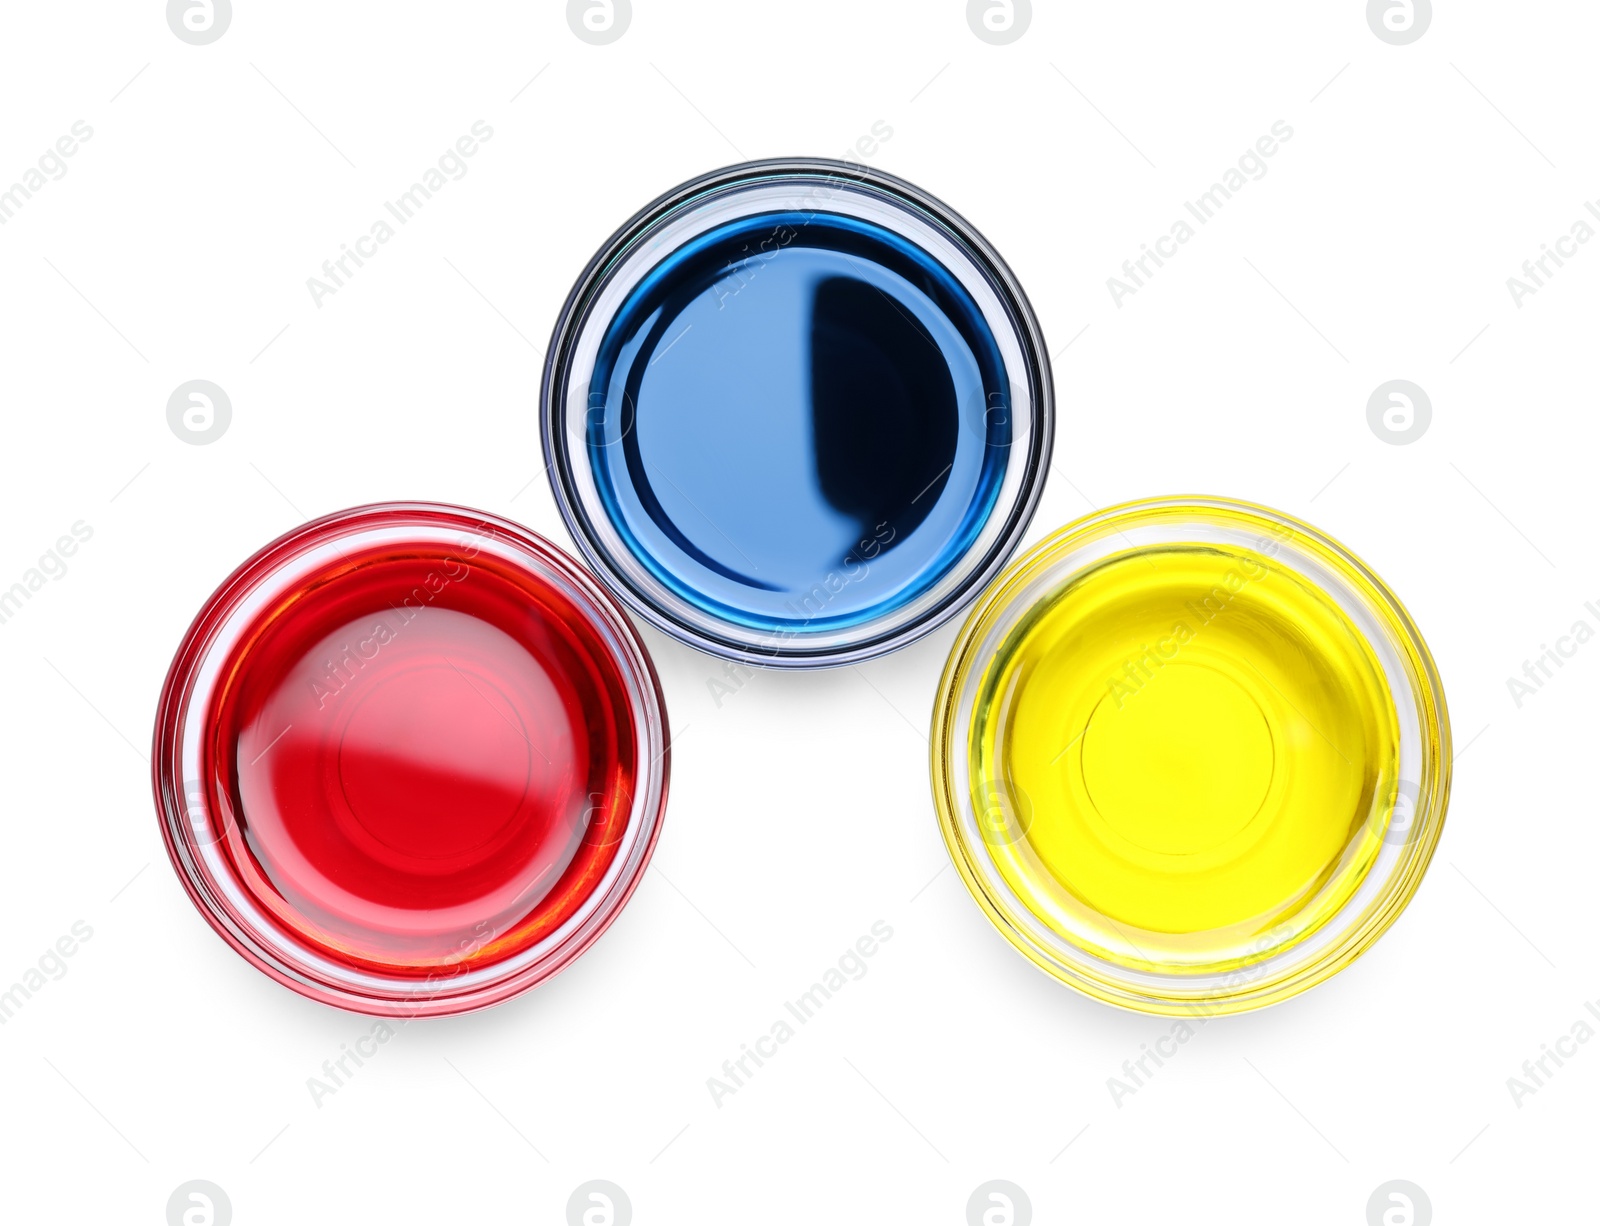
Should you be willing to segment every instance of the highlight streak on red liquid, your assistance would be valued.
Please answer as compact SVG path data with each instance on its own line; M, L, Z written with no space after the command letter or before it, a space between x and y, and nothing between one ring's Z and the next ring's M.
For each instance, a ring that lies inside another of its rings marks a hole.
M571 917L604 877L629 816L639 764L626 688L609 650L586 616L560 591L483 553L468 561L442 547L354 554L265 612L242 649L250 659L223 681L211 718L205 774L223 786L235 814L221 841L243 887L285 928L349 969L436 978L491 964L542 939Z

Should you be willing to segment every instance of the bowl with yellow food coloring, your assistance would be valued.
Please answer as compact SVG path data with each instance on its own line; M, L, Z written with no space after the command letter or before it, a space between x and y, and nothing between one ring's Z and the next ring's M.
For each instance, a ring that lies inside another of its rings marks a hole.
M1170 1015L1234 1013L1280 1002L1348 966L1392 924L1417 890L1443 828L1450 781L1450 735L1442 684L1419 630L1390 588L1342 545L1303 522L1260 506L1204 496L1125 503L1081 519L1042 542L995 580L968 617L942 678L932 723L932 783L946 845L969 890L1001 933L1040 968L1093 998L1143 1012Z

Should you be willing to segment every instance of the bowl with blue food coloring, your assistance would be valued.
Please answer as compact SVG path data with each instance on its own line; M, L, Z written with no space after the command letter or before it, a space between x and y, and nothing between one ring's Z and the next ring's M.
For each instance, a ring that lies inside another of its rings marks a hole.
M977 230L942 203L905 181L857 165L818 159L784 159L737 164L683 184L639 212L607 241L580 277L556 323L541 394L544 458L559 508L582 554L642 619L695 648L747 663L806 668L851 663L896 650L953 617L1000 571L1028 526L1049 467L1054 411L1048 356L1035 316L1013 274Z

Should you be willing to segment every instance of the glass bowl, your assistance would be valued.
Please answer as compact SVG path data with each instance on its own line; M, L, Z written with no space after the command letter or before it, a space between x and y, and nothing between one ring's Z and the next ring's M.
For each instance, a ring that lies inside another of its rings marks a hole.
M541 390L545 461L559 507L584 557L639 617L681 641L724 658L782 667L838 665L894 650L952 617L1002 567L1034 512L1050 453L1053 407L1047 355L1036 321L1014 277L977 231L943 204L902 180L839 161L788 159L735 165L686 183L645 208L608 240L579 279L556 325Z
M566 556L516 524L472 510L421 503L395 503L346 510L297 528L250 557L207 601L179 646L161 696L154 735L153 783L162 832L175 870L197 908L224 940L265 974L314 1000L381 1017L456 1014L503 1001L552 975L588 947L613 920L644 872L659 831L669 778L665 710L653 667L633 627L611 597Z
M963 627L941 681L933 719L932 783L945 843L968 889L1002 934L1041 969L1091 997L1127 1008L1167 1015L1232 1013L1283 1001L1351 963L1393 923L1421 882L1443 826L1450 780L1449 726L1440 678L1417 628L1394 594L1357 557L1318 530L1279 512L1232 500L1188 496L1131 503L1095 513L1059 531L1018 560L980 599Z

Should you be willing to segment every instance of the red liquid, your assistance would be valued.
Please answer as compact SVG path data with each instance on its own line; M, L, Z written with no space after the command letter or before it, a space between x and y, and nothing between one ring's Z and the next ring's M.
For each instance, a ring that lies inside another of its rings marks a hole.
M355 970L438 980L495 963L548 936L575 913L605 875L630 814L639 762L625 680L587 613L545 580L487 555L429 545L350 554L267 610L240 647L248 662L221 685L210 717L205 769L232 802L233 822L216 833L240 883L277 922L327 958Z

